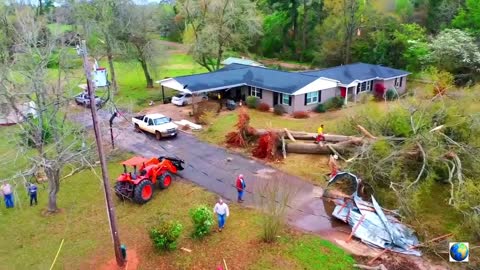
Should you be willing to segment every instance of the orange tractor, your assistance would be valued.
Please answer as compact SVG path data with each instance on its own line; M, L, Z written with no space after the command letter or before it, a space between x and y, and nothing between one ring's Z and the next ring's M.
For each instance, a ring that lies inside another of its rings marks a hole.
M120 199L130 199L140 204L143 204L147 202L152 198L154 187L158 186L161 189L165 189L170 186L174 176L177 172L184 169L183 166L184 161L180 159L168 157L163 157L147 159L145 158L136 156L121 163L124 167L124 171L117 179L115 186L115 192ZM127 170L127 166L133 167L133 171L129 172ZM137 168L139 169L137 173Z

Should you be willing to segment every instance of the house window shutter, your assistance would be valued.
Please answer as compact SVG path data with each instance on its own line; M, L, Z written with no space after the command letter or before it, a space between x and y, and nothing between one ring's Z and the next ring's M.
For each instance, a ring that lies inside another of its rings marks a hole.
M307 105L307 95L309 94L305 94L304 97L304 105Z
M321 101L321 93L323 92L319 91L318 92L318 103L321 103L322 99Z
M262 99L262 95L263 89L258 89L259 93L258 91L258 96L261 100Z
M292 97L290 94L289 99L289 106L292 106Z

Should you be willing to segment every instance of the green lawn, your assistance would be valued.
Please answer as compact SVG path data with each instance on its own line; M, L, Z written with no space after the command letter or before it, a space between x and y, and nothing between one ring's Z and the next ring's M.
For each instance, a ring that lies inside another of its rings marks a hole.
M119 92L116 98L118 104L131 107L137 111L145 108L150 100L156 101L157 102L162 100L162 94L161 89L158 84L155 83L154 88L150 89L146 88L146 83L143 71L140 65L137 61L117 61L115 64L115 70L117 77L119 88ZM152 71L152 76L155 81L163 79L167 77L173 77L206 72L206 69L195 63L191 56L184 54L173 54L162 57L167 60L156 61L162 64L158 67L157 74ZM166 91L165 96L172 96L174 92ZM108 68L106 61L102 61L100 64Z
M56 35L58 35L66 32L74 30L72 25L53 23L50 24L47 25L47 26L50 31L51 32Z
M193 206L202 204L213 205L216 199L215 195L185 181L176 181L168 190L156 192L152 201L142 206L127 202L122 202L114 198L121 239L129 250L135 249L140 258L139 269L207 269L221 265L224 258L231 269L261 269L275 258L286 260L291 263L276 269L317 269L315 265L320 262L330 269L339 265L351 265L352 258L333 245L323 241L318 246L315 241L320 241L316 236L307 236L287 231L280 235L287 240L271 245L262 243L259 238L260 231L260 214L254 210L231 204L231 215L227 222L227 226L223 233L214 233L201 241L191 239L189 235L192 229L188 211ZM46 186L39 186L39 206L29 207L25 189L17 187L17 200L15 209L5 209L2 202L0 209L2 240L0 244L0 259L3 263L1 269L48 269L63 238L64 243L57 261L55 269L80 269L97 268L112 258L112 251L108 223L105 213L102 185L97 175L87 170L62 181L58 202L62 213L44 218L42 211L46 207L47 195ZM161 215L179 221L185 226L178 247L185 247L194 251L190 253L179 250L173 252L163 253L154 250L148 237L148 230ZM122 171L117 161L111 160L109 166L110 175L112 179ZM336 260L321 259L320 253L337 254ZM309 253L318 254L312 258Z

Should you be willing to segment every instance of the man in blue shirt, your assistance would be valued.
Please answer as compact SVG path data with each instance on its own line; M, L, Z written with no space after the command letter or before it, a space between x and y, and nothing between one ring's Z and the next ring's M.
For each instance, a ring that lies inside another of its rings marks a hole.
M33 204L33 201L35 201L35 205L39 204L38 203L37 198L37 186L35 184L31 183L30 184L28 188L28 192L30 196L30 206L34 205Z

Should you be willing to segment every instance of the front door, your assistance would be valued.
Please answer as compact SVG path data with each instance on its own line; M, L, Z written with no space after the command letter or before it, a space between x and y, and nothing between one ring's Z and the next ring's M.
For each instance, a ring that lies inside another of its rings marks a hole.
M278 103L279 96L277 92L273 92L273 106L277 105Z

